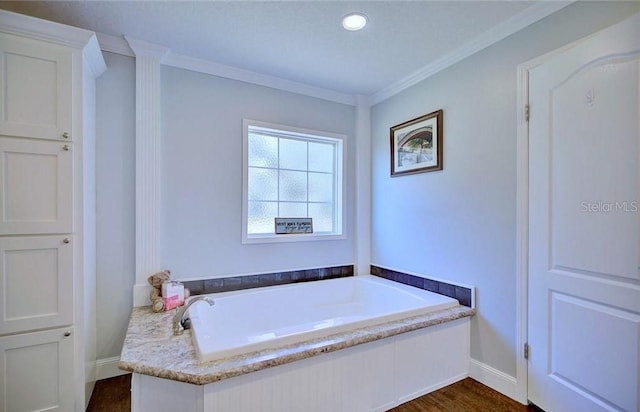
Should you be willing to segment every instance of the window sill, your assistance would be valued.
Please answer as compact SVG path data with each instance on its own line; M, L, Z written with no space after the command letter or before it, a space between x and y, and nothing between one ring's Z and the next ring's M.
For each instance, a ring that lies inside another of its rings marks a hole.
M276 235L272 234L258 235L252 235L248 236L245 234L242 239L242 244L257 244L278 243L299 242L318 241L341 240L347 239L345 234L326 233L328 234L290 234Z

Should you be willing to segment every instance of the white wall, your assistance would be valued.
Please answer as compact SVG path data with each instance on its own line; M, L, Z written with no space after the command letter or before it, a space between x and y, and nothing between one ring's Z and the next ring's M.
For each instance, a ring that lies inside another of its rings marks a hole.
M198 278L354 263L354 139L355 111L354 107L179 69L162 66L163 133L161 247L162 267L171 269L175 278ZM243 117L347 135L347 239L343 240L265 245L241 245L241 126ZM97 82L97 237L98 249L97 274L98 360L119 356L132 305L132 291L135 275L135 62L133 58L104 52L108 70Z
M97 81L96 118L96 179L97 203L97 359L119 356L127 327L132 305L132 287L134 283L135 263L135 222L134 218L135 180L134 166L135 148L135 62L133 58L105 52L104 56L108 69Z
M174 278L196 278L276 271L355 263L353 230L354 226L354 141L355 111L354 107L186 70L162 66L162 135L160 258L162 267L170 269ZM347 239L326 241L270 244L241 245L242 133L242 122L244 118L347 135L346 147L347 165Z
M472 321L471 357L514 377L516 367L515 245L516 223L516 65L615 23L640 9L640 3L609 2L605 3L580 2L567 8L412 87L372 108L372 263L383 266L477 286L477 304L479 313ZM444 109L444 171L393 178L389 178L389 127L438 109Z

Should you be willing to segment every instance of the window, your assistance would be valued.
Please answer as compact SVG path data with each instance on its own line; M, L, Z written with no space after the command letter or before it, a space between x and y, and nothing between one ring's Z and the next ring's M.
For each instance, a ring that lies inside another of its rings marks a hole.
M329 133L305 130L253 121L244 120L243 125L244 140L243 189L243 243L258 243L305 240L321 240L335 238L343 238L343 136ZM273 219L277 217L291 218L302 217L312 217L314 234L286 235L275 235L275 224Z

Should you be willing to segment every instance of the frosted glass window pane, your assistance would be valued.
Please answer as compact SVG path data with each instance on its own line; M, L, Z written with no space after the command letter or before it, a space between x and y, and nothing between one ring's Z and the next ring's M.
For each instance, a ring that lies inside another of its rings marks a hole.
M280 141L280 153L279 151L280 160L279 167L282 169L307 170L307 142L281 138Z
M273 233L275 225L274 218L277 217L277 202L263 202L249 201L248 204L247 230L247 234Z
M249 168L248 183L249 190L248 195L249 200L261 200L278 201L278 189L277 187L278 171L271 169Z
M280 204L279 217L307 217L307 203L297 203L281 202Z
M333 175L324 173L309 173L309 201L318 202L333 202Z
M333 209L331 204L319 203L321 204L311 203L309 206L309 217L313 218L313 224L314 232L333 232Z
M278 168L278 139L270 136L264 136L250 133L248 137L248 162L249 166L267 167L274 168Z
M309 145L309 171L334 172L334 145L322 143L310 142Z
M307 201L307 172L289 171L280 171L279 192L281 201Z
M343 234L339 217L342 213L342 205L336 202L341 198L337 194L342 192L342 142L323 132L309 134L299 133L294 129L264 123L254 124L249 122L245 141L246 147L244 170L247 175L245 198L247 227L242 230L248 237L243 239L243 243L262 242L258 238L274 236L270 241L275 241L273 217L285 217L298 218L309 217L313 219L314 231L318 235Z

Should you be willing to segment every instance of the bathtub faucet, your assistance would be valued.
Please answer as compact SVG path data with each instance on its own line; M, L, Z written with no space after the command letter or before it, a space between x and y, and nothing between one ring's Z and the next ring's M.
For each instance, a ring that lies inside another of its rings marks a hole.
M189 300L189 302L177 310L177 312L173 320L173 329L174 335L181 335L184 331L184 329L188 329L190 326L190 322L189 318L184 318L186 312L191 305L199 301L205 301L212 307L215 303L212 297L206 296L198 296Z

